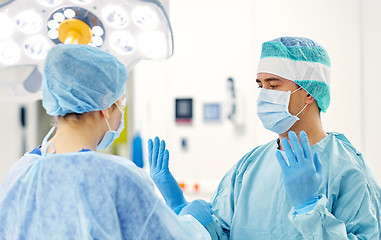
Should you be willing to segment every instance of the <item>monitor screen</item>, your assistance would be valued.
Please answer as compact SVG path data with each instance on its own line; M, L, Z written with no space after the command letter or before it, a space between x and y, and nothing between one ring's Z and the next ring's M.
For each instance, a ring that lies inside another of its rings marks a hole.
M206 103L204 104L203 113L204 121L208 122L215 121L220 121L221 119L221 105L218 103Z
M187 99L176 99L175 102L175 113L176 121L183 121L188 122L192 120L193 114L193 99L189 98L185 98Z

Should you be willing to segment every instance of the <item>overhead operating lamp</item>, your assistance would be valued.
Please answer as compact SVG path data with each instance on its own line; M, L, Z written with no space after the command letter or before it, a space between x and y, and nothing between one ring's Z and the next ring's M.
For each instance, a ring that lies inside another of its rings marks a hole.
M142 59L155 60L164 60L173 55L173 42L172 31L168 17L161 3L157 0L16 0L0 1L0 100L20 101L33 100L41 98L41 71L45 57L49 49L56 44L86 44L103 49L114 55L129 68ZM1 74L10 71L15 74L15 69L21 69L27 76L18 81L6 74Z

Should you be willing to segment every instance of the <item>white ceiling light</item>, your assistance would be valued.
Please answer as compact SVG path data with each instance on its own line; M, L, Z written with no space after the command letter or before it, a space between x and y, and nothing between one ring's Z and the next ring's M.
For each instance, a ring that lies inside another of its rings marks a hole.
M108 5L107 6L103 8L102 15L104 21L112 27L117 28L123 28L127 26L128 22L128 16L126 11L122 8L118 6Z
M137 39L137 43L141 51L150 58L155 59L162 59L166 57L168 43L166 41L165 37L162 33L157 31L153 31L149 32L148 31L140 34Z
M92 2L92 0L72 0L73 3L78 4L85 5L83 4L88 4Z
M5 65L10 65L15 63L19 61L20 57L20 49L16 43L10 40L7 40L0 42L0 62L4 64Z
M143 29L148 30L152 30L156 29L159 25L159 19L157 15L153 10L148 7L144 6L137 6L132 12L132 18L135 24L137 25Z
M39 35L38 36L34 36L27 39L24 45L24 49L27 55L35 59L43 59L45 58L50 47L46 39L43 37Z
M16 25L18 29L22 32L27 34L31 34L39 32L42 28L43 24L42 19L40 15L33 11L27 10L29 11L24 11L20 13L16 16Z
M115 51L121 54L128 54L132 52L135 48L135 44L134 39L130 33L122 31L118 31L120 32L114 32L110 37L110 44L114 51Z
M62 3L62 0L37 0L37 2L44 6L49 7L55 7Z
M14 30L14 28L12 22L5 14L1 13L0 14L0 32L1 32L0 36L0 40L3 40L9 38L13 34Z

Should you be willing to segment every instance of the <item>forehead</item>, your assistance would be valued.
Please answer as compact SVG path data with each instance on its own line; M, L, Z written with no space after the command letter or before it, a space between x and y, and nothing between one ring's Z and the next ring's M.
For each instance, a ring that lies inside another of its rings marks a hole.
M296 83L292 81L281 77L270 73L258 73L257 76L257 81L263 82L274 81L278 81L280 83L284 84L295 85Z

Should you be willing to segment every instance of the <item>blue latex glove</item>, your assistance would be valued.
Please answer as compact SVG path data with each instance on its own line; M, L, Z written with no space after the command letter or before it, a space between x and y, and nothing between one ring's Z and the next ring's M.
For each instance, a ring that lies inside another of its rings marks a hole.
M280 151L277 151L276 156L282 170L284 187L289 200L293 205L297 214L299 214L310 211L314 208L318 199L318 191L322 180L321 173L321 165L318 154L316 153L312 155L307 135L304 131L301 131L300 138L301 146L295 132L291 131L289 133L289 139L292 145L292 149L286 138L282 138L282 145L287 157L289 161L289 166Z
M148 157L150 168L150 176L158 188L165 200L167 205L178 214L184 206L188 203L183 196L183 192L179 185L169 170L168 166L169 158L169 152L165 148L165 142L163 139L160 143L159 137L155 137L154 142L149 138L148 145Z
M212 212L213 214L211 203L207 202L203 200L195 200L193 201L183 208L179 214L180 216L188 214L192 215L195 218L205 227L206 226L213 221Z

